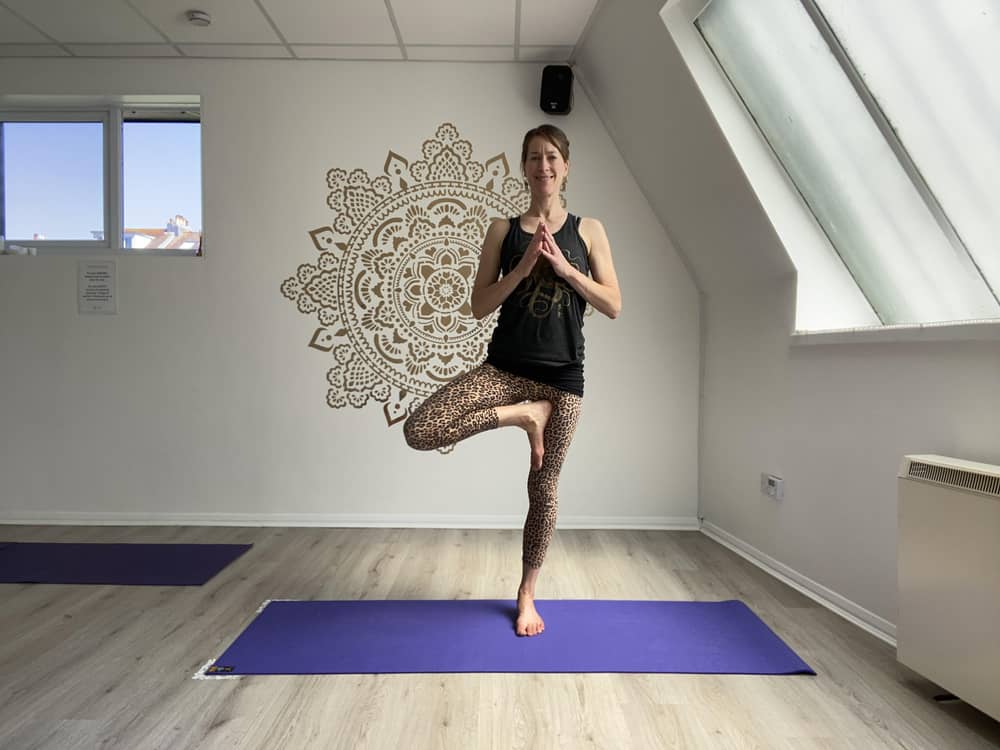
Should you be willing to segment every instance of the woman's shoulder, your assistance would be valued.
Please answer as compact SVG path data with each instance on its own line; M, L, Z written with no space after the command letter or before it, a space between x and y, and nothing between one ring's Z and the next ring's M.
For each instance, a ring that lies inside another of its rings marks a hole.
M593 246L594 240L606 236L605 230L600 220L592 217L578 217L578 233L588 247L588 253Z
M506 233L511 227L513 222L517 221L517 217L512 217L508 218L502 217L492 219L488 231L494 232L501 232Z
M507 218L493 218L487 230L487 237L497 237L501 238L506 235L510 228L512 220Z

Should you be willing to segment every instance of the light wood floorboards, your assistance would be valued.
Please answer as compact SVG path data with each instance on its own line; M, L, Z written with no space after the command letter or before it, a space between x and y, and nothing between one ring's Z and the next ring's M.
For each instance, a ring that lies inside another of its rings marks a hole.
M538 598L743 600L819 674L785 677L634 674L457 674L329 676L262 676L220 680L191 679L203 664L219 655L252 620L266 599L388 599L513 598L520 571L520 531L499 530L42 527L0 526L0 541L254 543L253 549L202 587L133 587L0 584L0 749L148 748L376 749L474 748L760 748L764 750L819 750L884 748L974 750L1000 747L1000 725L964 703L935 703L937 687L895 662L895 650L764 573L724 547L698 532L558 531L540 578Z

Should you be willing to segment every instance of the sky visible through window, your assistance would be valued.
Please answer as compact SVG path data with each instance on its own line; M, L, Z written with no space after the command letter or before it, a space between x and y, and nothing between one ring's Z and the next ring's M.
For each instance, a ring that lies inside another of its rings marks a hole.
M72 122L48 123L4 122L5 237L9 240L30 240L37 234L48 240L94 239L93 232L103 231L102 139L100 123ZM124 228L165 229L168 220L180 214L187 220L191 231L201 232L200 124L196 123L130 122L123 123L124 182Z

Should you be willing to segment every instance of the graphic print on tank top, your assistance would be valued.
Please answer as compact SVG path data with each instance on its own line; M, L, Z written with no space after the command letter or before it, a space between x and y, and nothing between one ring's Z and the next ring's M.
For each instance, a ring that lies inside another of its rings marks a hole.
M554 312L560 318L568 311L575 291L566 281L557 276L549 263L540 257L531 273L519 286L514 293L520 306L526 309L531 316L539 319L547 317ZM561 250L563 255L569 264L579 272L586 273L580 264L572 258L566 250ZM524 251L514 254L510 266L515 268L524 255Z

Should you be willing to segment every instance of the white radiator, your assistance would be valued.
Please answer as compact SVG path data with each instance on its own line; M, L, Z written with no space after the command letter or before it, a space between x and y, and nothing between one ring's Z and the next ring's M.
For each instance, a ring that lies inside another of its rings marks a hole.
M1000 721L1000 467L933 455L904 456L898 479L898 591L897 660L987 714Z

